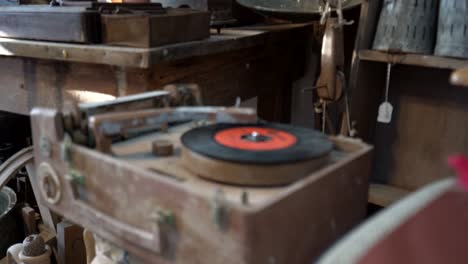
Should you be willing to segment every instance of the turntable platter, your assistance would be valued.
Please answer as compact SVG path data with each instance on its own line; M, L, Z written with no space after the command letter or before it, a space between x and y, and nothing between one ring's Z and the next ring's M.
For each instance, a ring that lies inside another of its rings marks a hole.
M221 182L246 185L273 185L286 184L304 176L325 163L333 145L326 136L317 131L309 129L277 124L246 124L242 125L222 124L217 124L191 129L182 136L181 140L183 147L182 156L185 166L202 177Z

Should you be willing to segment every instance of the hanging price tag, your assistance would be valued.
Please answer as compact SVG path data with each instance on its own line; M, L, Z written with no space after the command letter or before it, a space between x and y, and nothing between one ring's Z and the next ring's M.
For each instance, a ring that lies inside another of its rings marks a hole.
M379 107L377 121L381 123L390 123L391 121L393 109L393 106L388 102L383 102Z
M390 82L391 69L392 65L389 63L387 66L387 74L385 92L385 99L383 103L379 106L378 113L377 121L381 123L390 123L392 118L393 107L389 101L388 102L388 97Z

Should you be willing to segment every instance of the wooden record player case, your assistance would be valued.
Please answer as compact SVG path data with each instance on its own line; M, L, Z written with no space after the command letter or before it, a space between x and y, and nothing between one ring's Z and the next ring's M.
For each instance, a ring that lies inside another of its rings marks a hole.
M39 147L35 149L35 161L38 175L37 183L42 191L43 202L50 208L66 218L91 230L99 236L125 250L131 258L147 263L289 263L308 263L316 258L338 238L357 224L365 217L367 205L368 179L372 148L362 142L340 137L331 139L335 146L330 161L319 169L289 185L272 187L254 187L231 185L204 180L177 163L181 160L178 155L157 158L151 155L151 143L156 139L171 140L174 144L174 153L178 153L181 131L177 127L124 141L114 146L114 154L105 153L70 141L64 132L64 126L67 122L63 114L55 110L36 108L31 112L34 143ZM252 115L239 109L211 108L225 116L248 119ZM127 112L126 116L136 116L136 112ZM116 117L105 113L109 119ZM191 128L183 125L182 130Z

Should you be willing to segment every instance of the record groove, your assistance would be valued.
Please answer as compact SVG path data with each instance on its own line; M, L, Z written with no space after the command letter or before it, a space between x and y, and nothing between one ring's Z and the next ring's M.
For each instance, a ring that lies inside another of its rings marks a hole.
M192 129L182 135L181 141L186 148L194 152L210 158L231 162L248 164L273 165L307 161L308 160L317 159L326 156L332 150L333 145L325 135L315 130L278 124L219 124L204 126Z

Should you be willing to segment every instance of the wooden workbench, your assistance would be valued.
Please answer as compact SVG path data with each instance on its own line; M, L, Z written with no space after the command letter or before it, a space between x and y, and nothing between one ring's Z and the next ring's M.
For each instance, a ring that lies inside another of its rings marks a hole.
M159 89L170 83L197 83L202 91L204 103L208 105L232 105L238 95L243 99L258 96L258 110L261 117L269 120L287 121L289 114L292 82L303 74L305 39L312 29L306 25L289 25L227 29L218 34L214 31L209 39L148 49L97 45L88 45L34 41L0 38L0 83L2 87L2 96L0 96L0 110L27 115L33 106L62 107L64 100L82 100L76 91L88 91L119 96Z

